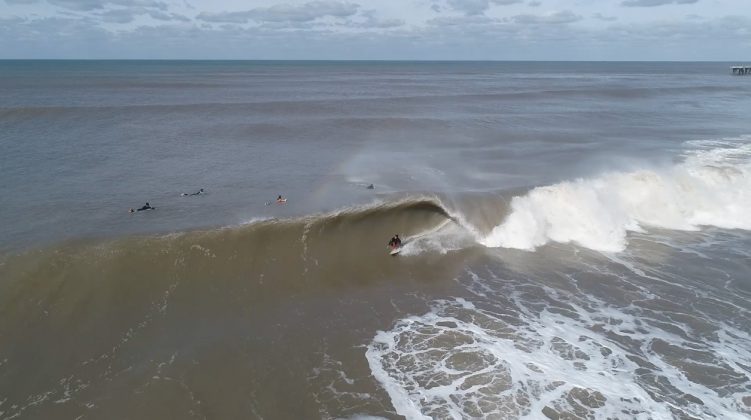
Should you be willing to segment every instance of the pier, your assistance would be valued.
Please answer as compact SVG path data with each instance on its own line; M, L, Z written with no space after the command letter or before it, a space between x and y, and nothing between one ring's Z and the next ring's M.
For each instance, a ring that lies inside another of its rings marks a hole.
M750 75L751 73L751 66L732 66L731 68L733 76L734 75Z

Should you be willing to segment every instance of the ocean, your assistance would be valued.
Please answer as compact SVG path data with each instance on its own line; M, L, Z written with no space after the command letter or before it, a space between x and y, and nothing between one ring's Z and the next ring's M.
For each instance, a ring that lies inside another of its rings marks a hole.
M751 408L751 77L730 76L730 63L582 62L31 61L0 61L0 176L3 193L0 230L0 419L100 418L415 419L748 419ZM395 233L405 241L400 255L390 257L386 244ZM131 213L147 202L156 209Z

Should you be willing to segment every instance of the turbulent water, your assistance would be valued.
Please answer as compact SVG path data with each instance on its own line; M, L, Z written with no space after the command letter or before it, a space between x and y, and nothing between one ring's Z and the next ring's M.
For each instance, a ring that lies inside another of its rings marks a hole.
M4 190L0 239L0 418L356 418L745 419L751 416L751 124L751 79L731 76L721 63L53 62L0 61L0 172ZM389 256L384 244L397 232L406 244L398 257ZM128 213L148 200L157 210ZM280 193L289 200L282 206L273 201ZM203 187L206 194L182 197Z

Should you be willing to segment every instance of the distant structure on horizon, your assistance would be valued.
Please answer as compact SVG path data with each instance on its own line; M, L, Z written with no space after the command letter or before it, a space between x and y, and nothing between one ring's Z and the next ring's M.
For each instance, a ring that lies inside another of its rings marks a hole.
M733 75L747 75L751 74L751 66L732 66L731 69Z

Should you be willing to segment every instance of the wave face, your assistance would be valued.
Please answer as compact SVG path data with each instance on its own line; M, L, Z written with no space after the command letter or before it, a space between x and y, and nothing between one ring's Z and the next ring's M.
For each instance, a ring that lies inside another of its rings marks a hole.
M531 250L550 242L573 243L599 251L616 252L624 250L627 244L627 233L641 231L645 226L677 230L696 230L703 226L712 226L730 229L751 229L751 218L747 217L751 209L751 145L748 137L736 140L697 142L689 144L695 149L685 156L685 161L669 168L610 173L589 179L581 179L533 189L526 195L514 198L511 204L511 214L480 242L487 246Z
M406 279L453 275L458 257L421 256L439 244L423 236L442 235L456 223L437 199L417 198L297 219L261 221L233 228L159 236L143 236L98 243L76 242L5 258L0 265L0 418L120 417L124 411L136 417L180 417L242 418L254 412L263 417L290 418L315 418L321 416L318 408L326 387L309 384L314 371L322 368L329 355L351 346L330 348L329 343L336 340L365 341L364 333L375 329L389 310L392 300L410 292ZM411 256L399 260L388 255L385 244L394 233L401 233L408 242L405 253ZM366 392L379 393L374 385ZM290 405L290 399L303 403Z

